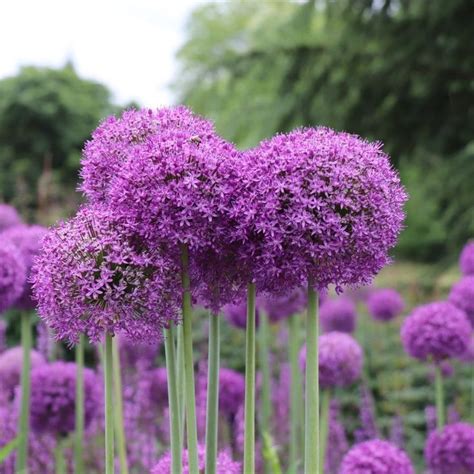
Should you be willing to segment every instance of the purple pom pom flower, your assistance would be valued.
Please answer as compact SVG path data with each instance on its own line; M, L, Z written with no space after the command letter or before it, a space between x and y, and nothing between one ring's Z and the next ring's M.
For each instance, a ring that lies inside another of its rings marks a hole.
M11 206L6 204L0 203L0 233L4 231L9 228L19 225L22 223L21 219L16 210L16 209Z
M26 281L26 266L21 253L14 244L7 240L0 238L0 313L10 308L21 295L24 289Z
M431 474L466 474L474 472L474 426L467 423L460 422L445 426L441 432L436 430L432 431L425 445L425 458Z
M336 331L348 333L352 333L354 331L356 323L356 308L353 302L349 298L342 297L335 299L328 299L320 306L320 320L323 331L328 332Z
M357 444L347 453L342 462L339 474L416 474L411 462L406 453L394 445L386 441L376 439Z
M400 314L404 308L404 302L402 297L395 289L378 289L371 292L367 300L367 305L369 312L374 319L381 321L387 321L391 320Z
M247 313L247 305L245 300L241 302L236 304L228 304L223 307L223 312L225 317L229 323L236 327L240 329L246 329ZM259 320L260 314L259 305L259 299L257 299L256 304L256 326L258 327Z
M65 436L75 430L75 401L76 379L76 367L75 363L55 362L50 364L43 364L33 370L31 374L31 387L30 420L32 429L38 433L47 432L57 435ZM84 368L84 421L86 430L95 417L100 413L101 401L100 383L92 369Z
M57 338L76 342L80 333L84 333L94 342L100 341L105 331L111 334L123 332L130 338L138 341L161 340L163 327L178 319L179 272L157 252L149 253L139 251L139 242L131 238L120 223L113 219L109 212L101 207L84 207L75 217L49 232L44 240L42 252L35 263L34 288L40 316L53 330Z
M461 253L459 263L461 271L464 275L474 275L474 241L471 241L466 244Z
M401 339L406 352L413 357L425 361L429 359L438 362L447 358L461 356L466 350L469 343L471 329L469 321L465 313L448 302L436 302L416 307L411 315L405 319L401 329Z
M472 326L474 329L474 275L463 277L460 281L453 286L450 292L448 300L456 306L465 312L470 320Z
M307 297L306 292L299 288L289 293L278 295L273 295L263 298L262 304L263 308L267 314L270 321L274 323L300 313L305 309L307 302Z
M319 337L319 376L321 388L343 387L351 384L358 379L362 371L363 357L362 349L353 337L345 333L337 332L330 332ZM304 346L300 353L300 365L304 371L306 364L306 346Z

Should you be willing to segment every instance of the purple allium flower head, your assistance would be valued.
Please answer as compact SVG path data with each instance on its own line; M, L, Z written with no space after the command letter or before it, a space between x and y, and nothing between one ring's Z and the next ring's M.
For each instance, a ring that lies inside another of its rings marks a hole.
M19 225L22 223L21 219L16 210L16 209L11 206L6 204L0 203L0 233L11 227Z
M367 301L367 305L369 312L374 319L381 321L388 321L399 315L404 310L404 302L402 297L396 290L387 288L388 289L378 289L371 292L368 297Z
M473 328L474 328L474 275L464 277L457 283L452 287L449 295L448 300L466 313L470 321Z
M422 360L432 359L437 362L447 358L460 356L465 352L468 345L471 331L470 323L464 312L448 302L434 302L417 307L405 320L401 329L401 339L406 352L412 357Z
M465 275L474 275L474 241L469 241L464 247L460 255L460 261L459 261L461 272Z
M3 232L2 237L12 242L19 250L24 260L26 267L27 280L24 286L23 293L15 303L15 306L21 309L34 309L36 305L32 299L32 295L30 279L34 258L37 256L41 249L42 240L47 233L47 229L38 225L26 226L28 225L18 225Z
M6 350L0 356L0 390L9 399L13 398L15 388L20 384L20 377L22 368L23 356L23 349L20 345ZM30 353L31 368L33 369L45 363L43 356L38 352L33 349Z
M119 350L121 363L124 368L129 367L135 367L139 362L144 368L146 367L151 368L158 354L159 348L159 342L152 341L148 342L142 342L131 339L125 335L120 335L118 340L119 344Z
M327 300L320 306L320 318L321 326L324 332L329 332L336 331L348 333L352 333L355 329L357 313L356 312L356 308L353 302L349 298L343 297L338 297L340 298Z
M14 244L7 240L0 238L0 313L11 307L22 294L26 281L26 266L20 251Z
M75 423L76 364L59 361L48 364L43 364L34 369L31 374L31 395L30 412L32 429L39 433L48 432L64 436L74 431ZM101 400L100 384L95 373L90 369L84 368L84 422L86 429L99 412Z
M130 338L138 341L161 340L163 327L178 319L179 275L170 262L157 252L141 252L139 241L133 240L104 207L83 207L75 217L49 232L44 240L42 251L35 263L34 288L40 317L53 329L57 338L76 342L80 333L84 333L94 342L99 341L104 333L124 333Z
M410 460L405 452L387 441L376 439L357 444L352 447L343 460L339 474L415 474L415 471Z
M361 347L353 337L345 333L337 332L330 332L319 337L319 376L321 388L330 388L338 386L342 387L349 385L359 378L362 370L363 359L363 355ZM306 364L306 346L304 346L300 353L300 364L304 371Z
M245 379L243 374L234 370L222 367L219 372L219 411L226 416L235 416L240 406L244 402L245 392Z
M228 304L223 307L223 312L226 319L234 326L240 329L246 329L247 312L247 308L246 301L243 302L235 304ZM259 299L257 299L256 306L256 324L258 328L260 314L259 307Z
M469 474L474 472L474 426L467 423L460 422L445 426L441 432L436 430L432 431L425 445L425 458L431 474Z
M168 404L168 393L167 370L163 367L158 368L154 369L150 372L150 398L154 405L158 407L166 407Z
M241 474L242 470L241 463L233 461L229 454L225 451L221 451L218 455L217 460L217 473L222 474ZM167 452L162 457L156 466L152 469L150 474L171 474L172 470L171 457L171 453ZM205 466L205 456L206 458L205 447L202 445L198 445L198 467L200 472L204 472ZM187 450L183 450L182 461L183 474L189 474L188 458L188 454Z
M300 288L297 288L289 293L285 293L281 295L272 295L264 297L262 303L262 307L266 312L270 321L274 323L299 313L303 311L307 304L307 296L305 291Z
M474 363L474 334L470 337L470 341L466 350L459 358L462 362L470 363Z
M241 243L239 269L248 272L247 281L254 281L261 291L278 292L285 288L302 287L310 280L318 290L333 284L340 290L343 286L367 283L389 260L386 252L395 245L404 217L402 208L407 196L380 143L368 143L357 136L321 127L295 130L291 133L278 135L245 153L238 164L239 178L231 212L236 216L236 224L233 228L233 238Z

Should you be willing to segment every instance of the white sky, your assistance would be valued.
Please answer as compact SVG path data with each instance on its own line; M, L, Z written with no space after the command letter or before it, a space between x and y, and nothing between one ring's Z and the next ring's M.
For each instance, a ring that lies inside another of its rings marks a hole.
M41 65L59 67L71 58L80 76L100 81L109 87L114 95L114 101L121 104L134 99L144 106L155 107L172 104L173 98L169 86L176 72L175 53L184 40L184 25L193 8L206 1L202 0L3 0L0 10L0 78L15 74L22 65Z

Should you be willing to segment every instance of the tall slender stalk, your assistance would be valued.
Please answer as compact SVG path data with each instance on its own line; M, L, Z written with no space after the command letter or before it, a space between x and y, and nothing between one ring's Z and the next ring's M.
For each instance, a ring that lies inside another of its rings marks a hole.
M206 429L206 474L216 474L218 442L218 418L219 396L219 365L220 343L220 319L218 315L209 313L209 337L208 360L207 406Z
M271 393L271 376L269 358L270 351L269 346L270 328L267 314L263 311L261 311L259 321L259 348L260 364L262 375L262 389L261 393L262 399L262 411L261 424L262 432L270 433L270 423L272 414Z
M184 343L183 326L182 324L177 327L177 356L176 358L177 372L178 408L179 424L180 446L182 447L184 442L185 414L185 379L184 356Z
M120 470L121 474L129 474L126 447L126 441L124 425L122 388L119 349L116 337L113 341L113 355L112 353L113 361L113 374L114 396L114 413L115 429L120 465Z
M66 474L66 462L64 454L64 444L63 439L59 438L60 439L57 439L56 445L54 449L55 463L55 473L58 474Z
M320 457L319 474L324 474L324 469L326 450L328 433L329 425L329 412L330 400L331 394L329 389L322 390L321 411L320 440L320 450L319 448Z
M182 470L182 438L180 432L180 419L178 402L177 371L177 367L175 357L175 347L173 325L170 328L165 330L165 350L168 385L168 401L170 413L170 435L172 462L172 474L181 474Z
M445 421L444 398L443 383L443 378L440 365L435 362L435 383L436 403L437 425L438 430L444 429Z
M17 453L17 461L16 468L17 472L27 472L28 458L29 419L30 403L30 395L31 389L30 385L31 353L32 338L31 329L31 315L27 312L22 312L21 317L21 339L23 350L21 380L21 403L19 423L19 445Z
M84 336L82 333L79 337L79 341L75 348L76 370L76 389L75 412L75 427L74 450L74 458L75 474L81 474L84 472L83 449L84 427Z
M318 297L310 282L308 282L308 304L306 330L306 355L305 418L305 474L313 474L317 473L320 455L319 450L319 355L318 351L319 327L318 302Z
M114 474L114 420L113 397L113 362L112 335L106 332L105 339L104 362L104 372L105 416L105 468L106 474Z
M195 398L194 366L193 353L192 328L192 313L190 287L189 268L189 260L188 249L184 244L181 248L181 263L183 298L182 304L183 322L183 342L184 356L185 378L185 406L186 426L189 469L190 474L198 474L198 453Z
M290 385L290 438L289 457L290 473L295 474L297 471L298 462L300 458L300 447L304 436L303 419L303 399L301 375L299 365L300 336L299 331L299 315L293 315L288 319L289 335L289 355L291 382Z
M249 283L247 289L247 310L246 333L246 347L245 370L245 428L244 451L244 470L245 474L254 474L255 470L255 357L255 310L256 288L254 283Z

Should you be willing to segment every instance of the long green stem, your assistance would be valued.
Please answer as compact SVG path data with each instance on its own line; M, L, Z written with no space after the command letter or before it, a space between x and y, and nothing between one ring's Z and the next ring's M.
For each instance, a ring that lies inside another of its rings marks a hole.
M439 431L444 427L445 421L444 399L443 386L443 378L440 365L435 363L435 383L436 401L437 427Z
M329 417L330 395L331 396L329 388L322 391L321 410L320 442L320 447L319 451L320 455L320 459L319 474L324 474L324 467L326 451L328 433Z
M291 382L290 387L290 436L289 459L290 473L296 474L300 453L300 448L304 433L302 432L303 422L303 399L301 375L298 361L300 346L299 321L299 315L293 315L288 319L289 333L289 355Z
M306 356L305 417L305 474L316 474L318 469L320 453L319 452L319 359L318 348L319 328L318 305L318 297L310 282L308 284L308 304L306 330Z
M185 406L186 426L189 467L190 474L198 474L198 458L195 398L194 366L193 353L192 328L192 312L190 288L189 267L189 259L187 246L182 245L181 250L182 280L183 298L182 304L183 320L183 343L184 355L185 377Z
M84 335L79 335L79 341L75 348L76 370L76 389L75 412L75 428L74 451L74 456L75 474L81 474L84 472L83 449L84 427Z
M56 443L56 445L54 449L55 463L55 473L58 474L66 474L66 463L64 453L64 446L63 441L62 439L58 439Z
M168 401L170 413L170 435L172 462L172 474L181 474L182 470L182 447L180 431L180 421L178 401L177 373L177 369L175 357L175 351L174 332L171 326L170 328L165 330L165 350L168 385Z
M262 407L261 428L263 433L270 433L270 423L272 414L271 391L271 375L269 359L270 350L269 347L270 328L267 314L263 311L261 311L259 321L259 348L260 364L262 375L262 389L261 393L262 399Z
M114 420L113 397L113 361L112 336L108 332L105 336L104 365L104 376L105 410L105 468L106 474L114 474Z
M128 474L128 467L125 432L124 425L122 388L119 349L116 337L113 341L113 374L114 396L114 413L115 429L120 465L120 470L121 474Z
M184 356L184 346L183 325L179 325L177 328L177 356L176 360L177 372L178 407L180 445L182 448L184 438L185 416L185 379Z
M218 315L209 313L209 337L208 360L207 406L206 429L206 474L216 474L216 470L218 443L218 419L219 397L219 365L220 343L220 329L219 327L220 319Z
M255 470L255 357L255 318L256 320L255 310L256 288L254 283L249 283L247 289L247 310L246 333L246 347L245 370L245 428L244 451L244 474L254 474Z
M17 472L27 472L28 458L29 419L30 401L30 377L31 361L30 357L32 341L31 326L31 315L27 312L21 313L21 338L23 350L21 380L21 407L19 423L19 434L20 438L17 456Z

